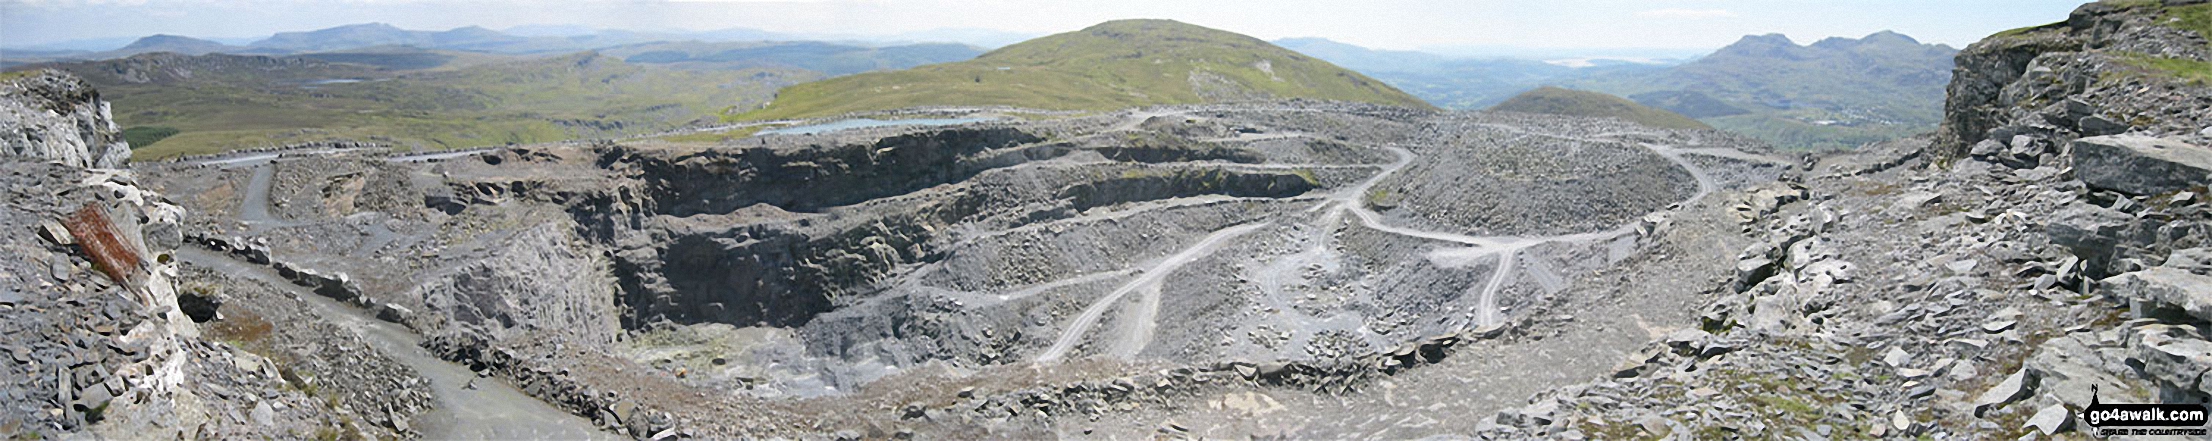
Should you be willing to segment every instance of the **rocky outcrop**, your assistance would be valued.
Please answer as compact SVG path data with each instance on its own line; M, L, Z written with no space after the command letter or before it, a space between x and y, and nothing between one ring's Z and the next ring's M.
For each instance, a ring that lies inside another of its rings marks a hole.
M2168 26L2188 8L2204 8L2194 0L2167 0L2160 2L2093 2L2083 5L2062 22L1998 34L1969 47L1957 56L1940 138L1933 153L1941 158L1979 157L2021 168L2034 168L2060 153L2057 148L2076 138L2132 133L2172 136L2195 135L2212 121L2207 104L2189 97L2205 95L2206 87L2155 66L2162 62L2200 63L2212 60L2212 49L2198 33Z
M41 70L21 74L9 73L13 78L0 79L0 154L53 160L69 166L89 168L120 168L128 161L130 151L111 115L108 103L101 100L98 91L81 79L61 71Z
M1042 140L1037 136L1014 129L991 128L933 131L888 137L871 143L846 143L797 149L781 148L714 149L695 152L609 148L600 161L606 165L631 170L651 183L652 198L663 202L662 213L680 216L726 213L762 202L794 211L810 211L910 192L932 186L960 181L995 166L977 153Z
M423 299L429 313L415 317L415 324L429 334L454 333L471 335L470 341L497 342L522 337L554 339L592 348L612 343L620 330L615 303L615 287L605 261L580 249L570 229L559 223L546 223L517 232L491 254L500 257L478 261L447 271L416 287L412 296ZM413 313L400 305L378 305L377 314L403 320Z
M161 195L141 189L127 172L90 171L68 165L0 159L0 186L7 193L0 207L0 226L19 233L0 234L0 289L0 354L13 361L0 364L0 393L9 409L0 413L0 436L37 438L85 430L102 420L144 425L158 412L171 412L174 397L190 394L189 344L199 329L178 306L175 262L169 257L175 240L160 240L149 231L173 231L183 212L161 200Z

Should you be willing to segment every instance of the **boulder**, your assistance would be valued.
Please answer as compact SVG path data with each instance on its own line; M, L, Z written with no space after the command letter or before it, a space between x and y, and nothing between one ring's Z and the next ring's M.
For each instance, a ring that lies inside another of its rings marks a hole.
M2148 269L2106 278L2101 283L2102 289L2114 296L2130 300L2136 317L2156 317L2174 315L2185 315L2195 321L2212 321L2212 276L2201 275L2169 266Z
M2037 379L2037 395L2051 398L2060 403L2086 406L2100 390L2103 395L2100 400L2107 402L2144 402L2148 397L2132 395L2129 383L2110 373L2116 369L2126 371L2126 351L2099 341L2092 333L2075 333L2050 339L2035 349L2034 354L2023 364L2031 376Z
M2212 150L2175 141L2145 136L2106 136L2080 139L2072 142L2073 159L2077 177L2092 188L2107 189L2135 195L2147 195L2174 192L2212 183Z
M2034 394L2039 378L2032 370L2023 369L2015 372L2003 380L1999 384L1977 397L1973 402L1976 416L1986 416L1988 412L2010 403L2028 398Z
M2142 228L2137 228L2135 217L2122 212L2086 204L2074 204L2053 214L2053 219L2047 223L2046 228L2051 243L2066 247L2088 264L2084 270L2091 277L2103 277L2107 266L2123 244L2131 245L2150 242Z
M2038 411L2029 419L2024 428L2035 428L2047 435L2052 435L2071 429L2073 420L2071 413L2064 404L2053 404Z
M2145 376L2158 381L2161 390L2159 399L2169 402L2199 402L2208 396L2206 384L2199 381L2208 371L2212 371L2212 343L2197 337L2195 327L2158 324L2149 324L2136 329L2129 337L2128 346L2134 349L2133 359L2141 362L2141 371Z
M2212 275L2212 248L2194 248L2190 249L2177 250L2170 254L2164 266L2170 268L2200 275Z
M2111 135L2124 133L2132 127L2128 125L2097 115L2092 115L2081 118L2076 125L2083 134L2092 136Z
M409 309L403 306L392 303L380 303L376 310L376 317L381 320L394 323L399 323L404 324L413 316L413 312Z

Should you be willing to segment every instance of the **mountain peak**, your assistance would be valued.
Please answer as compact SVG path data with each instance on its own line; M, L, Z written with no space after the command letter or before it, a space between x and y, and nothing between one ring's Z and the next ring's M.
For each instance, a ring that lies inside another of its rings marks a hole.
M399 31L403 30L391 24L380 22L370 22L337 26L320 30L321 31L361 31L365 30L384 31Z
M1811 45L1811 47L1826 49L1851 49L1869 46L1902 47L1911 46L1922 46L1921 42L1909 36L1889 30L1885 30L1871 34L1859 39L1852 39L1844 37L1831 37Z
M1775 33L1760 35L1747 35L1731 46L1752 44L1753 45L1779 45L1796 46L1797 44L1784 34Z
M191 37L169 34L155 34L138 39L123 48L127 49L186 44L195 45L221 45L221 43Z
M230 51L236 48L218 42L183 36L167 34L157 34L141 38L119 49L105 53L111 57L121 57L150 52L170 52L191 55Z
M1778 58L1785 59L1803 59L1805 47L1798 45L1787 37L1781 34L1766 34L1764 35L1747 35L1737 42L1717 51L1707 58L1720 57Z
M1861 39L1861 41L1890 41L1903 42L1917 45L1922 43L1918 40L1906 35L1890 30L1884 30L1869 35Z

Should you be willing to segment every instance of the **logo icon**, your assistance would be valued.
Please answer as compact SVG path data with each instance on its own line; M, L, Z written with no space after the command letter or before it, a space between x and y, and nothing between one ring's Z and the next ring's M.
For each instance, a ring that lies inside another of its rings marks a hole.
M2114 404L2102 403L2097 386L2091 385L2092 401L2079 415L2094 431L2097 436L2104 437L2123 435L2137 436L2179 435L2203 436L2207 434L2207 407L2202 404Z

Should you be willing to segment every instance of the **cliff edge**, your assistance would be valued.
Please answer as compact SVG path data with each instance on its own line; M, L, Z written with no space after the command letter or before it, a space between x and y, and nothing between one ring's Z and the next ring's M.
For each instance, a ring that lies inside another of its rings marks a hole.
M111 115L109 105L90 84L71 74L52 70L0 73L0 154L56 160L68 166L88 168L120 168L126 165L131 151Z

